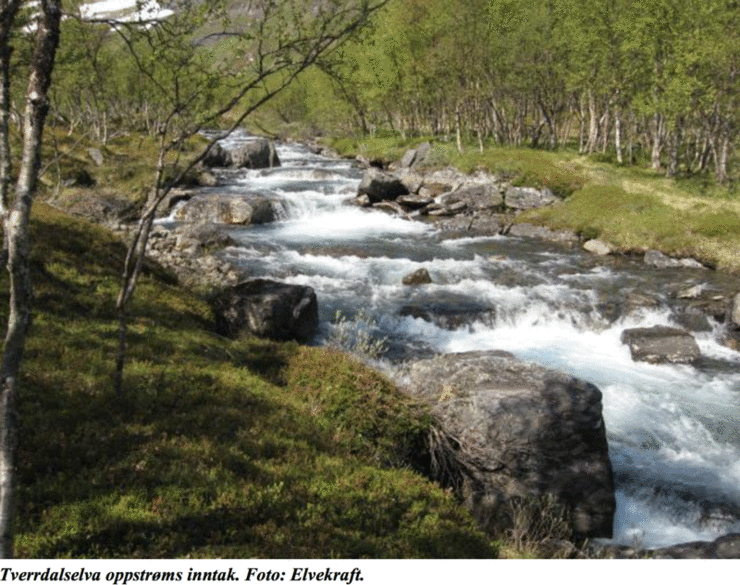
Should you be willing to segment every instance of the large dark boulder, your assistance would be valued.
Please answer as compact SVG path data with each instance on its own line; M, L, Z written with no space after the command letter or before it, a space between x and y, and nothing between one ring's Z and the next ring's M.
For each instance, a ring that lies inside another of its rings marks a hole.
M395 200L398 196L410 193L407 188L398 177L392 174L381 171L375 168L369 168L365 173L358 188L358 197L366 195L369 199L370 203L377 203L382 201Z
M664 363L689 364L695 363L701 359L700 349L692 335L686 331L680 329L664 326L654 326L656 327L626 329L622 332L621 341L629 346L633 360L657 364Z
M440 438L432 455L450 481L457 486L466 504L485 529L497 533L511 526L514 502L548 496L570 511L571 525L576 536L611 537L615 505L613 476L608 454L600 391L594 385L540 366L523 362L504 352L484 351L443 355L409 364L403 373L407 391L431 406L441 428Z
M246 141L226 145L216 142L202 162L207 167L259 169L280 166L280 162L273 142L263 138L257 138Z
M234 338L243 333L247 333L276 340L307 340L315 334L318 326L318 306L315 293L312 287L288 284L262 279L253 279L228 288L217 295L211 302L214 311L217 332L222 335Z

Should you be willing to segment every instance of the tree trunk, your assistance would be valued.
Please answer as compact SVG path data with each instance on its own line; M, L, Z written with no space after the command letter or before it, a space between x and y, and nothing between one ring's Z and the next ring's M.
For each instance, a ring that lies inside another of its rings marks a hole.
M4 223L8 215L10 206L9 200L10 196L12 166L9 139L10 99L10 60L13 50L9 43L11 27L21 3L20 0L3 0L0 4L0 220ZM7 237L4 232L0 260L0 269L4 269L7 265L8 251Z
M59 39L59 26L61 14L61 0L45 0L40 3L40 11L26 97L26 106L24 115L22 155L14 202L4 220L5 237L8 243L8 270L10 274L10 308L0 376L0 420L3 425L0 436L0 555L6 558L13 557L12 530L15 496L15 462L17 446L17 430L14 403L18 392L20 369L26 337L31 321L31 293L29 224L31 207L36 189L40 165L40 153L43 129L48 111L47 95Z
M623 164L622 144L621 137L621 112L616 109L614 118L615 132L615 143L616 155L618 164Z
M657 112L654 117L653 127L652 142L651 167L656 170L661 169L662 134L663 128L663 123L662 116Z

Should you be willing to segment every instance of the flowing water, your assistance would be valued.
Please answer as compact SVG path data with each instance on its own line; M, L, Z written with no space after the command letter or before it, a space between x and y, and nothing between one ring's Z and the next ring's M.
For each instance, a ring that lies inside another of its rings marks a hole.
M233 173L226 191L260 193L272 199L281 219L273 224L230 229L230 235L240 244L224 251L227 258L253 275L314 287L319 300L321 329L315 343L326 343L342 325L333 324L337 310L359 331L385 341L388 350L381 361L390 372L399 360L445 352L499 349L595 383L602 391L610 453L618 489L614 542L651 548L695 540L710 540L729 532L740 532L740 355L716 343L718 324L708 322L695 334L706 363L700 367L635 363L619 337L624 328L674 323L676 316L670 300L677 291L697 284L711 290L723 276L703 270L655 270L634 261L615 259L599 260L579 250L529 239L505 237L451 237L431 225L349 205L362 175L350 162L324 158L294 144L277 148L283 167ZM420 268L427 268L434 283L422 286L403 286L402 277Z

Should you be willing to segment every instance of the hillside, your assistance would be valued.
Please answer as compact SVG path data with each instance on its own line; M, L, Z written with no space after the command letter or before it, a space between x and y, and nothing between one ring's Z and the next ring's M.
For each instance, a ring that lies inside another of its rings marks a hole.
M289 558L365 557L436 558L496 557L500 546L483 535L450 495L412 469L425 467L419 456L428 421L383 379L336 351L254 340L227 341L210 333L211 318L205 302L175 285L171 276L152 264L140 285L132 307L130 354L122 400L113 395L111 377L116 341L114 299L124 247L106 231L39 204L34 217L35 318L27 348L20 408L19 500L16 545L18 557L170 558L174 557ZM7 284L3 276L1 312L7 312Z

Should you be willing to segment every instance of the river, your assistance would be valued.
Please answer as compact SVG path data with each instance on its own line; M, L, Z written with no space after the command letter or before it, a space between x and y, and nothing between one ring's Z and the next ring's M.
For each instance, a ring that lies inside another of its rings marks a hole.
M258 226L229 228L229 233L240 245L225 249L224 256L253 275L314 287L319 300L321 328L314 342L320 344L354 335L381 341L387 350L378 364L392 375L395 362L436 353L491 349L507 350L520 358L572 374L597 385L603 393L604 416L617 490L617 507L613 543L652 548L696 540L711 540L730 532L740 532L740 354L717 344L718 324L710 322L695 334L706 363L700 367L635 363L619 338L624 328L675 323L676 313L671 300L677 290L697 285L712 290L724 277L706 269L657 270L637 261L596 258L578 249L531 239L499 236L474 238L440 232L434 225L347 205L356 192L362 172L350 162L318 156L300 145L279 145L280 168L234 172L226 191L258 193L270 198L279 213L279 221ZM404 286L400 279L419 268L427 268L434 282L421 286ZM625 309L625 298L650 298L630 310Z

